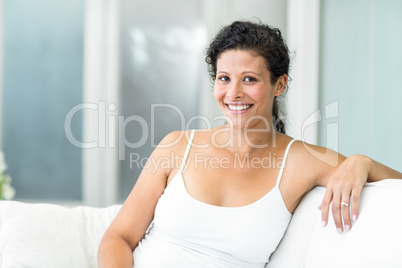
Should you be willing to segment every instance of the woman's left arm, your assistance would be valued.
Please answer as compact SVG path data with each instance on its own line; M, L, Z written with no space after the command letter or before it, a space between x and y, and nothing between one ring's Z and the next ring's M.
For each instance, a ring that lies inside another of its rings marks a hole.
M352 214L353 221L357 220L359 208L359 197L365 182L372 182L390 178L402 179L402 173L401 173L386 166L363 155L352 155L344 160L338 167L329 172L327 176L324 177L320 184L324 184L326 187L326 191L320 207L322 215L322 222L323 226L326 226L328 222L328 214L330 205L332 201L332 213L338 233L342 233L344 229L342 222L342 216L345 228L347 230L351 229L350 209L350 205Z
M391 178L398 179L402 179L402 173L388 167L366 156L362 155L354 155L353 157L360 159L363 159L360 161L367 161L368 171L368 176L367 181L370 182L380 181L381 180Z

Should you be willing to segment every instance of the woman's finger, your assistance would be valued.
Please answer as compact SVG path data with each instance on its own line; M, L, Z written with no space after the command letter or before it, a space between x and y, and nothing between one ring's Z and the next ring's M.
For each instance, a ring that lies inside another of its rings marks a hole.
M342 233L343 231L343 226L342 222L341 209L340 210L341 204L341 195L339 191L335 191L333 195L332 206L332 211L333 217L338 233Z
M351 204L352 210L351 208L352 214L352 218L353 222L357 220L359 211L359 199L361 191L361 189L353 189L351 195Z
M340 205L343 219L345 230L348 231L350 230L352 225L351 226L350 211L350 190L348 191L344 191L342 194L341 203Z
M320 206L321 212L322 226L324 227L327 225L328 221L329 208L332 198L332 189L328 187L327 187L326 191L324 195L323 200Z

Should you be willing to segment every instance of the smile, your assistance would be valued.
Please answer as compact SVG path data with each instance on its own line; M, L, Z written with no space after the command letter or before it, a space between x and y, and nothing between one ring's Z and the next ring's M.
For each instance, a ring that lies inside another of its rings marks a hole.
M241 111L249 109L249 108L253 106L251 105L235 105L227 104L227 106L230 110L237 111Z

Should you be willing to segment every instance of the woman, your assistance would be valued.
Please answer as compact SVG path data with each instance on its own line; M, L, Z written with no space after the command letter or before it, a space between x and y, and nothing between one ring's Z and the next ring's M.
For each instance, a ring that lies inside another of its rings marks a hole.
M278 97L286 90L289 68L289 53L280 31L265 25L248 22L235 22L220 31L209 47L206 58L214 84L214 96L228 123L213 129L185 132L174 132L167 135L153 153L121 210L102 238L98 256L100 267L131 267L134 263L134 267L264 267L283 236L293 212L304 195L317 185L327 186L327 190L321 205L323 226L327 225L329 205L332 201L332 211L338 232L348 231L352 225L349 209L351 208L353 221L357 219L359 196L364 183L389 178L402 178L400 173L361 155L357 155L346 158L334 151L296 141L285 134L285 128L278 112ZM176 165L172 155L181 157L182 161ZM163 159L170 159L167 165Z

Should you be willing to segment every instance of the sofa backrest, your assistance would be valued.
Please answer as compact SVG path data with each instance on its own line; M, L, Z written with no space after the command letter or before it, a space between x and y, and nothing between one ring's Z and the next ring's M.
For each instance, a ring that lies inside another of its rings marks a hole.
M330 209L328 226L324 228L321 225L321 213L318 209L326 189L318 186L307 194L296 210L285 235L278 247L271 257L270 263L265 267L270 268L279 268L283 267L290 268L360 268L375 268L382 267L393 268L402 267L402 180L396 179L389 179L372 183L366 183L360 196L359 215L357 221L353 223L350 231L342 234L337 233Z

